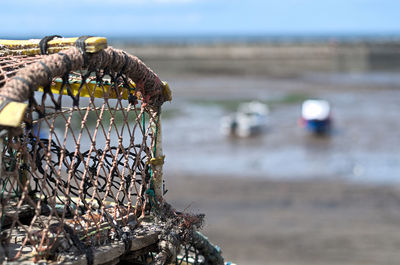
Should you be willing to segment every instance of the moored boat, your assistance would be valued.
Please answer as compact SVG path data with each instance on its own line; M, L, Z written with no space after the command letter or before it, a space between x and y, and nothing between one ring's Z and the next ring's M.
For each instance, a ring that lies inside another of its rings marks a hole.
M252 102L243 103L239 105L237 112L231 114L223 118L221 122L221 130L224 135L228 135L242 137L249 137L261 133L264 129L266 125L267 117L269 110L267 105L263 103L256 101L250 101Z
M308 99L303 102L301 112L300 125L305 128L312 133L319 134L325 134L330 132L332 124L331 111L331 107L328 101L320 99Z

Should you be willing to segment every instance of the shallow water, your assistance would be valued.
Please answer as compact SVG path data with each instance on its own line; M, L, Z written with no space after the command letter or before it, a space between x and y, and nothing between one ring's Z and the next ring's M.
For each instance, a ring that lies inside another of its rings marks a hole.
M298 80L269 80L239 79L235 81L230 77L225 84L222 77L198 81L203 85L207 83L211 86L203 92L196 88L196 80L187 80L193 89L181 90L179 81L173 104L166 104L164 109L173 109L175 114L164 120L164 151L167 157L165 168L167 174L219 175L239 177L255 177L283 179L314 178L337 178L356 181L379 182L398 182L400 178L400 80L390 78L390 86L382 87L387 82L380 78L369 78L350 84L334 75L322 75L317 78L305 78ZM252 138L244 139L225 137L219 132L220 120L241 99L261 99L272 104L267 129L260 135ZM284 100L295 93L306 96L326 98L332 103L333 109L334 129L330 135L323 137L312 136L296 125L300 114L301 97L291 101ZM225 95L223 102L215 100L223 90ZM242 87L249 87L244 95ZM231 89L231 93L225 93Z
M400 79L389 73L355 74L328 74L307 74L300 78L290 79L272 79L257 77L212 76L180 77L169 79L173 92L173 102L163 104L163 145L166 156L165 174L247 177L282 179L330 178L367 182L390 183L400 181ZM243 139L223 136L220 131L220 122L222 117L232 112L240 102L254 99L260 100L269 104L271 110L265 132L252 138ZM334 127L331 134L323 137L313 136L297 125L302 101L309 97L320 97L328 100L332 103ZM85 150L89 149L91 141L87 136L82 138L81 147ZM130 141L126 131L121 139L125 145ZM103 144L105 136L100 134L96 141ZM74 150L74 140L67 147L70 151ZM112 137L117 142L117 136L113 130ZM351 78L357 76L356 81Z

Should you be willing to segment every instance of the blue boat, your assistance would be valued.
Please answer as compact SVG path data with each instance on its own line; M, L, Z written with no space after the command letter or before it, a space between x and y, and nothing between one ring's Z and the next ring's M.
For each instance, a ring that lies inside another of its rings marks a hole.
M300 125L310 132L316 134L326 134L330 132L332 124L331 112L331 108L329 102L325 100L317 99L310 99L303 102L302 107L302 113L300 121Z

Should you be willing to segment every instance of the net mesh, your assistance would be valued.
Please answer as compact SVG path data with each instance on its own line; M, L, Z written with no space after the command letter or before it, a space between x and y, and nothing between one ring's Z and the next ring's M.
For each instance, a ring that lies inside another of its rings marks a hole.
M118 72L109 68L89 66L73 71L72 67L60 75L46 74L46 68L52 67L43 62L44 56L18 56L0 58L0 78L1 94L4 98L21 99L27 96L29 105L20 133L9 134L4 138L2 154L2 170L0 199L2 248L6 257L10 260L33 257L34 261L42 259L57 259L61 252L87 253L87 246L95 246L107 244L116 239L122 239L127 229L133 231L137 217L149 211L151 207L150 198L152 171L149 161L153 156L155 142L157 137L155 127L157 117L149 108L150 98L144 89L146 77L139 77L139 82L135 86L132 78L125 73L128 62ZM31 92L32 83L25 82L31 77L24 72L19 79L14 78L28 65L42 67L50 82L43 86L42 92ZM28 92L20 95L3 87L12 82L19 82L28 87ZM61 61L67 64L64 56L57 54ZM74 91L73 84L79 84L78 92ZM102 98L95 96L101 91ZM80 99L81 93L88 96ZM59 94L53 93L55 86Z
M114 264L119 261L128 261L133 264L224 264L220 252L203 236L196 231L202 224L204 216L178 212L163 200L161 132L160 112L162 103L171 98L166 85L136 57L117 49L109 48L90 54L74 47L55 54L30 56L0 56L0 125L2 121L2 110L11 102L26 102L27 106L21 126L15 128L0 126L0 262L65 262L69 264Z
M4 57L0 57L0 88L4 86L6 82L6 80L16 75L17 71L22 68L40 59L43 56L2 56Z

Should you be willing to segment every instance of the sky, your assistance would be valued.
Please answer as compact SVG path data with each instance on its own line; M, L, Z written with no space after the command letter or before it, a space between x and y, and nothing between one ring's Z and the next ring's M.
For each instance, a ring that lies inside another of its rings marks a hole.
M110 1L102 0L13 0L3 2L0 11L1 26L0 31L0 38L15 37L26 38L57 34L64 36L99 35L107 37L117 37L195 35L296 35L365 34L400 34L400 0L241 0L114 0Z

